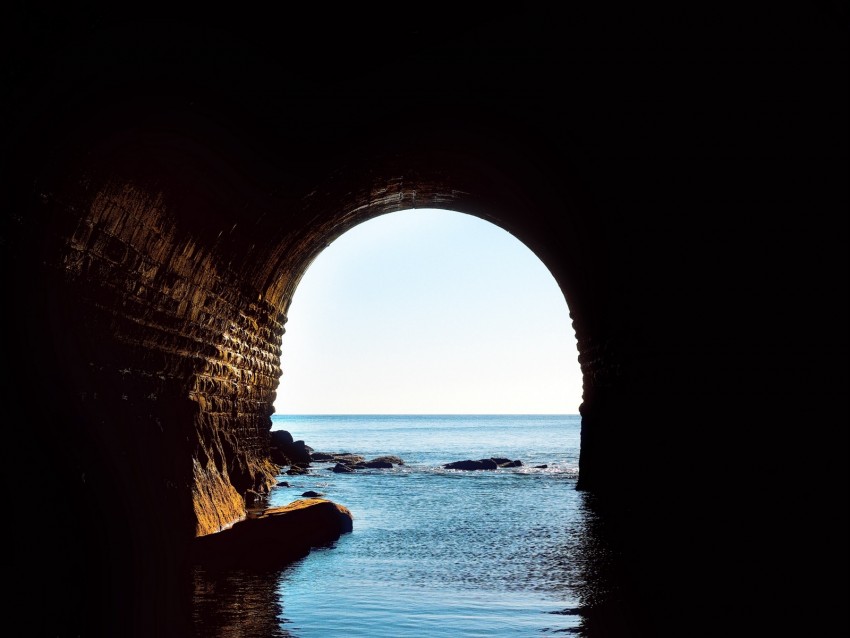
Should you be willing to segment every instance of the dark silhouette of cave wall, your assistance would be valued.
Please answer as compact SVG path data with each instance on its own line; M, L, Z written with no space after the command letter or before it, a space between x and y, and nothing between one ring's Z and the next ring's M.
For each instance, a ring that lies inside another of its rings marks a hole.
M11 115L4 120L5 210L1 238L6 326L4 403L15 415L6 431L5 484L13 507L10 609L43 597L45 573L63 595L34 620L45 635L180 635L191 585L184 565L186 543L244 517L247 493L267 490L275 472L266 455L288 304L304 270L329 242L361 221L396 210L434 206L477 215L510 231L539 256L558 281L570 308L584 380L579 488L594 495L617 537L625 573L650 635L678 635L697 620L720 635L740 630L842 628L845 590L821 579L821 565L846 565L847 158L845 12L835 3L763 12L635 9L596 14L575 8L558 15L424 15L386 31L381 21L285 23L239 15L127 20L108 14L55 17L36 11L21 14L6 44ZM316 50L339 52L329 64Z

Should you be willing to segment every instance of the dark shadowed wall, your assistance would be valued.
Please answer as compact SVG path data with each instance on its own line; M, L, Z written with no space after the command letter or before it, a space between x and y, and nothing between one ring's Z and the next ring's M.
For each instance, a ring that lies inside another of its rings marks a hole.
M690 626L711 627L711 635L756 635L747 630L846 629L847 405L847 12L840 3L801 4L767 11L640 8L456 14L436 11L403 19L365 11L355 16L226 14L167 18L17 12L5 37L4 210L1 240L6 331L4 397L10 569L15 581L9 607L42 600L39 635L179 635L189 587L181 572L186 542L244 517L246 493L267 491L276 471L268 459L268 437L287 308L305 267L330 241L361 221L399 209L437 207L475 214L507 229L534 251L554 274L570 306L584 378L580 488L601 495L643 617L656 635L690 635ZM824 566L842 567L840 587L821 577Z

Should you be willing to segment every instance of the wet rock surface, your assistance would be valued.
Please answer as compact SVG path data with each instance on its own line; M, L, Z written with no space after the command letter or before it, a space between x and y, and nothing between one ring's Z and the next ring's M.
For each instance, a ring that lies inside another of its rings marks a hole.
M442 466L446 469L462 470L466 471L489 470L493 470L503 468L519 467L523 465L520 460L514 460L498 457L489 458L474 460L469 459L445 464Z
M319 498L309 498L296 501L285 506L267 509L257 516L240 522L221 532L196 538L191 549L192 562L209 567L224 568L270 568L282 566L308 554L311 548L324 546L336 540L343 534L353 531L353 516L347 508L328 500Z
M334 462L335 464L331 471L338 473L349 473L363 469L390 469L396 465L404 465L404 460L397 456L391 455L386 455L367 460L364 456L347 452L338 453L314 452L311 456L312 461L317 462Z

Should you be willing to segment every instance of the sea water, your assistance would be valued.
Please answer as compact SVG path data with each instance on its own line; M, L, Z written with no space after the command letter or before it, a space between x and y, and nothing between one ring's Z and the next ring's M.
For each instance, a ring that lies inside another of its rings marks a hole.
M332 472L333 463L313 463L309 474L277 477L290 485L273 489L267 506L289 504L310 489L348 508L354 516L353 531L282 570L261 573L195 574L195 621L199 636L290 636L300 638L361 637L365 638L537 636L575 634L580 631L582 605L587 605L586 543L587 509L577 486L581 418L576 415L426 415L274 416L272 430L286 430L318 452L351 452L369 458L386 455L400 456L405 462L390 469L368 469L349 474ZM456 460L504 457L523 462L519 467L479 471L446 470L443 466Z

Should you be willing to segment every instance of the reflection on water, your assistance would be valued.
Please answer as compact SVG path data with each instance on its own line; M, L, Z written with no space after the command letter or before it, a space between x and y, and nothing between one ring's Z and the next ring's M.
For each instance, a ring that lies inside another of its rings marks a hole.
M612 518L590 495L576 490L581 418L574 415L416 415L348 416L290 417L279 423L320 451L352 450L369 458L386 454L400 456L406 463L389 469L361 470L353 474L333 473L333 464L313 463L309 474L279 477L290 485L271 490L268 506L283 505L312 490L351 509L355 528L330 547L317 550L282 571L213 573L195 570L193 618L199 636L290 636L300 638L446 638L573 635L638 638L635 619L640 606L632 603L612 535ZM521 467L481 472L460 472L443 469L446 462L494 456L522 460Z
M580 635L590 638L643 638L655 635L645 618L626 571L625 561L617 548L613 520L594 496L581 492L581 523L573 535L574 544L569 547L570 560L575 566L570 588L581 602L578 612L581 617Z
M281 606L276 587L281 571L211 570L196 566L193 570L193 620L197 638L287 638L292 635L280 627Z
M576 516L572 517L557 546L541 542L541 553L528 559L540 579L535 588L541 592L561 591L564 601L578 601L556 609L516 605L507 590L499 608L483 609L491 600L486 596L479 598L472 592L458 591L438 609L434 608L435 597L417 596L417 590L398 587L394 599L368 600L370 585L366 582L361 593L349 592L352 608L329 610L322 598L323 584L317 581L306 593L297 570L307 570L307 578L334 579L333 568L335 547L319 550L283 570L256 571L238 570L212 570L197 566L193 571L193 619L197 638L298 638L302 635L296 623L286 617L285 608L288 592L299 607L310 607L316 615L333 614L334 622L328 622L330 633L321 634L332 638L336 636L378 635L389 630L403 636L418 636L417 626L442 614L452 626L446 628L447 634L457 636L494 635L492 631L479 633L457 619L487 614L494 623L518 613L538 613L543 620L529 630L529 636L550 634L634 638L642 635L635 625L635 611L626 590L619 560L609 541L608 521L590 496L579 492L576 496ZM371 629L361 623L369 614L391 624L391 628ZM544 527L526 530L530 537L537 538L546 533ZM338 628L347 626L343 633L332 633ZM380 609L384 617L373 615Z

